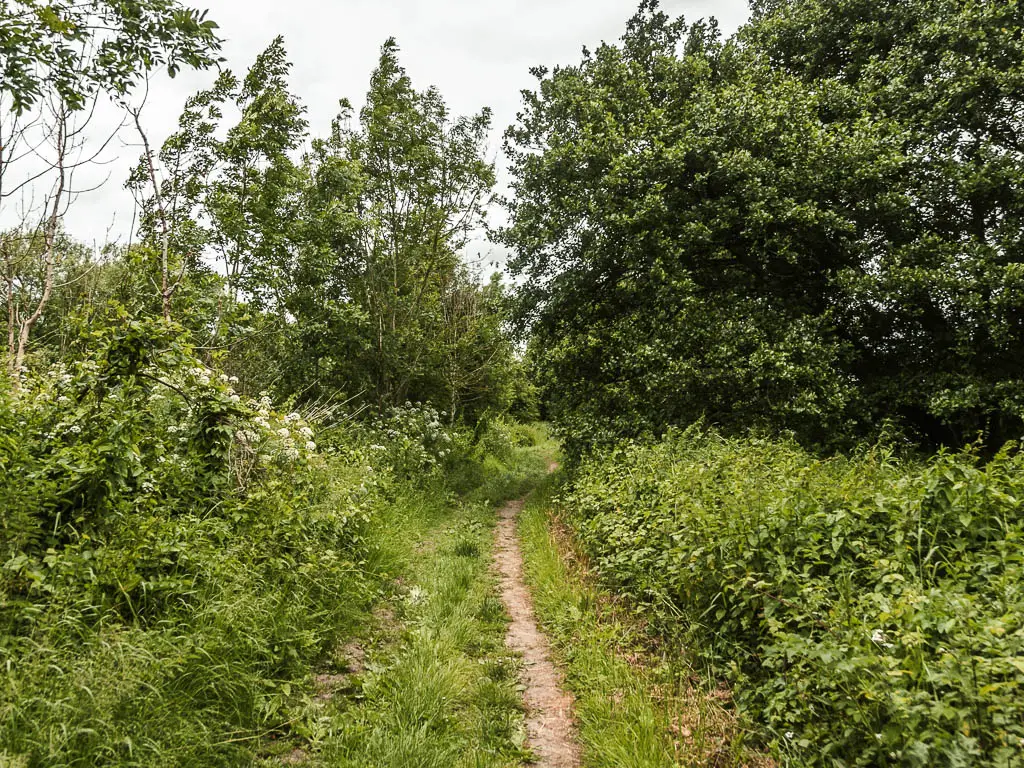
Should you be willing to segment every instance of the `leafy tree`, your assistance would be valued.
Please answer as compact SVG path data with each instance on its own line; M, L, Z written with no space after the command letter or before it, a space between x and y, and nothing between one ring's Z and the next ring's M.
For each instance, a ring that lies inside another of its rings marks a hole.
M493 164L484 159L484 145L491 121L488 108L474 116L453 118L437 89L417 92L398 60L398 45L391 39L385 45L356 128L341 132L342 154L360 167L366 179L359 202L365 226L361 230L364 263L351 289L369 319L371 338L371 385L378 402L389 405L406 401L418 390L422 399L433 399L445 385L436 378L441 363L437 341L445 331L441 297L460 265L459 253L480 223L495 180Z
M182 65L203 69L216 63L221 40L216 36L217 26L203 13L172 0L6 0L0 7L0 94L9 94L15 111L24 112L51 91L72 108L83 108L89 95L99 91L125 95L145 73L165 65L172 77Z
M979 3L942 0L883 2L793 0L755 3L755 22L743 34L744 43L762 53L776 68L796 76L814 90L841 84L856 94L844 109L822 118L843 120L852 108L897 125L905 170L890 186L886 195L898 203L893 215L868 224L858 232L870 268L844 276L845 309L841 326L861 342L855 373L862 382L874 415L895 411L933 442L963 442L985 429L993 446L1020 434L1024 409L1024 383L1019 364L1024 348L1021 228L1024 212L1020 183L1024 170L1022 90L1024 83L1024 7L1019 2Z
M939 163L946 129L884 105L884 88L867 88L841 74L816 78L799 71L804 62L829 58L799 49L799 33L769 35L792 8L804 8L800 29L840 46L829 61L843 59L844 36L822 21L835 3L767 3L739 39L722 43L713 22L684 26L645 1L619 46L604 45L576 66L537 71L539 89L525 95L524 111L507 135L516 195L503 240L517 251L511 267L525 277L518 315L536 333L534 351L555 414L581 446L706 418L728 429L789 428L810 444L831 444L874 431L890 415L925 440L960 442L989 425L997 443L1020 424L1017 375L1009 360L1018 359L1014 224L1011 187L991 181L988 246L972 235L966 213L957 232L949 211L970 211L969 199L943 199L954 174ZM878 79L887 82L917 46L924 49L929 17L918 9L909 13L918 33ZM1009 143L981 154L1012 177ZM949 30L965 21L946 4L891 4L945 12ZM957 163L965 185L982 166L960 161L957 149L942 162ZM1012 32L990 58L1009 67ZM886 24L883 10L871 10L880 27ZM865 5L843 4L852 17ZM784 50L771 50L762 33Z
M848 350L832 334L835 291L830 277L858 260L858 249L849 236L861 219L872 215L872 191L879 178L896 171L883 130L855 120L822 131L818 114L846 96L839 88L813 95L794 81L748 62L735 46L722 43L713 24L682 25L659 12L652 2L631 21L621 46L605 45L573 67L537 71L540 91L528 94L520 122L507 133L516 197L510 204L513 222L501 235L517 252L511 267L527 277L521 295L520 317L533 323L535 350L554 413L580 442L589 444L707 418L736 430L760 425L795 428L810 440L821 440L846 425L855 391L840 366Z
M289 229L297 214L296 201L303 182L302 173L290 155L305 142L307 127L303 108L288 90L287 75L290 68L283 39L280 35L255 61L234 97L235 105L241 114L239 122L229 130L226 139L216 145L218 172L207 193L206 205L212 226L212 244L225 263L229 289L235 301L242 295L259 306L281 309L278 287L281 269L288 258Z

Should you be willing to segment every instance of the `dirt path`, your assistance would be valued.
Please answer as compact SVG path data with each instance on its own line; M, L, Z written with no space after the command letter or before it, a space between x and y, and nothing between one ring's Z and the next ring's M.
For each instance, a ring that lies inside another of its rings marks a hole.
M560 674L552 662L549 641L538 628L530 594L523 577L523 560L516 532L517 517L523 506L523 500L507 504L500 512L496 535L495 567L499 575L502 598L512 621L506 637L506 645L523 657L525 669L528 744L538 757L537 768L577 768L580 764L580 748L574 737L574 726L572 712L573 699L563 688Z

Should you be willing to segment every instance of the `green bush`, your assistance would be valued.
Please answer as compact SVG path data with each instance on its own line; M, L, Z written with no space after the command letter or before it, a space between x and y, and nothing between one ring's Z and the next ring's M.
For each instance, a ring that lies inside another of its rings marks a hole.
M314 427L296 413L277 413L267 399L247 400L232 391L232 380L200 363L174 326L126 319L88 339L88 354L74 364L25 381L20 391L0 390L0 668L0 760L31 765L216 765L249 763L260 734L286 727L296 702L292 687L354 621L371 588L369 522L380 502L376 474L365 469L370 451L356 442L328 457L314 442Z
M705 664L734 683L738 705L766 727L777 753L792 765L849 766L1024 765L1024 458L1012 446L984 464L973 453L941 454L926 462L903 461L883 449L866 450L851 458L816 459L789 441L725 439L693 427L651 446L631 445L580 466L565 502L601 576L632 596L665 632L673 633Z

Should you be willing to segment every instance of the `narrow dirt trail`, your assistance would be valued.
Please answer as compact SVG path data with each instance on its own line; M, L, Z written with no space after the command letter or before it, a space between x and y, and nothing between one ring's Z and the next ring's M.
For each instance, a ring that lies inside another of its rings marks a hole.
M530 747L538 757L537 768L577 768L580 764L580 748L574 736L573 698L563 687L561 676L551 659L550 644L538 627L530 593L523 577L523 559L516 531L517 518L525 502L521 500L506 505L500 512L496 531L495 568L500 577L500 587L503 601L512 621L506 637L506 645L524 659L526 689L524 695L527 711L527 729Z

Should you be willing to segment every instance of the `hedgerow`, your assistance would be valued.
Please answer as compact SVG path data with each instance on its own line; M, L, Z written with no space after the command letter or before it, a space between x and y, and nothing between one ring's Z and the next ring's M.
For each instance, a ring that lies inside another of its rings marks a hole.
M926 461L904 460L877 446L848 458L815 458L790 441L761 439L729 439L696 426L653 445L632 444L581 465L563 502L602 577L630 595L659 628L682 642L694 661L733 683L739 708L762 724L776 752L792 766L1003 766L1024 764L1024 458L1012 444L986 463L972 452L942 453Z

